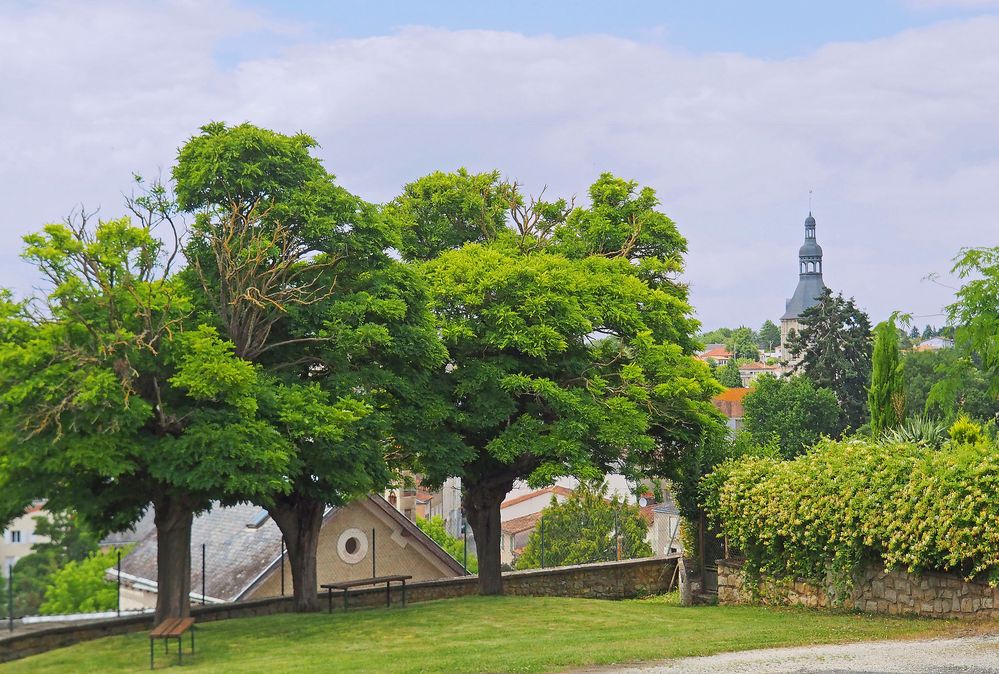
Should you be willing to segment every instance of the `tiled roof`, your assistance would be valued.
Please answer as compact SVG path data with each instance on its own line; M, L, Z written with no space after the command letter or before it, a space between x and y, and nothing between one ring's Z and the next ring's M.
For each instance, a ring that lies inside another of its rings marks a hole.
M743 399L752 389L739 387L735 387L727 389L713 398L712 401L727 402L741 402Z
M562 486L556 485L527 493L504 501L501 505L501 509L515 505L531 499L541 495L552 494L564 496L568 496L572 494L572 490Z
M515 534L534 529L542 515L542 512L536 512L520 517L511 519L501 524L501 528L504 533L511 534Z
M737 368L741 371L745 370L750 371L763 370L767 371L772 370L776 370L781 369L776 365L769 365L762 363L756 362L741 365Z
M704 358L715 358L720 357L725 358L729 358L733 355L723 346L718 346L709 349L699 354L699 357Z

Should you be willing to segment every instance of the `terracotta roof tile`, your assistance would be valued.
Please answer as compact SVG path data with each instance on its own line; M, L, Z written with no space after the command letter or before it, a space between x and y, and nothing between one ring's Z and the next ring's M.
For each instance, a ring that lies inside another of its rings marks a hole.
M518 504L544 494L554 494L564 496L568 496L572 494L572 490L562 486L556 485L527 493L520 496L505 500L500 507L504 508Z

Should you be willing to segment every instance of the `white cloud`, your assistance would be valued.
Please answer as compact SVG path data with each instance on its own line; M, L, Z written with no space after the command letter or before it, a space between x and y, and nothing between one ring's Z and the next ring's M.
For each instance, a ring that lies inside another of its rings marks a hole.
M689 274L698 311L707 324L757 323L779 316L796 280L796 260L809 189L814 189L820 241L826 251L826 283L858 298L878 318L897 308L931 315L948 299L945 290L919 281L926 273L944 271L960 245L995 243L999 142L994 113L999 107L998 19L984 18L942 24L871 42L829 45L806 57L771 62L732 54L698 56L612 37L532 37L511 33L410 28L385 37L300 43L275 55L244 58L231 67L218 64L217 49L271 30L266 18L219 3L207 14L195 3L86 5L70 3L22 13L0 10L0 62L14 66L0 69L1 182L8 196L0 222L4 259L0 283L28 288L27 267L9 264L19 235L61 215L81 199L115 215L132 171L169 167L177 146L207 120L247 121L287 131L307 130L319 139L325 160L345 185L372 200L389 199L405 181L439 168L496 168L550 194L581 194L599 171L610 170L654 186L690 241Z

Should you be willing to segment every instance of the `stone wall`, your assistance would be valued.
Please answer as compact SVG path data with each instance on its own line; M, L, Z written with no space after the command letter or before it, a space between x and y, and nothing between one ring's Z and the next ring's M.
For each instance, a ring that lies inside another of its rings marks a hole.
M914 615L947 618L999 618L999 588L994 588L983 582L967 581L958 576L939 573L910 574L899 570L886 571L881 565L871 565L860 574L851 593L840 605L844 608L893 615ZM719 604L735 604L758 603L768 605L794 605L825 608L833 605L833 589L800 580L788 581L761 580L754 594L747 586L740 562L733 560L718 560Z
M536 570L509 572L504 574L505 594L521 596L552 596L605 599L619 599L664 593L673 587L676 557L631 560ZM11 636L0 635L0 663L93 639L149 630L152 626L152 616L148 614L49 627ZM199 623L228 619L291 612L292 598L286 596L231 603L192 607L192 614ZM416 602L452 598L476 594L478 589L476 576L416 582L407 585L407 602ZM384 606L386 589L382 587L351 590L348 594L348 607ZM397 606L402 599L397 586L393 585L391 602ZM337 591L333 603L334 611L343 609L342 595ZM326 594L322 593L323 607L326 608Z

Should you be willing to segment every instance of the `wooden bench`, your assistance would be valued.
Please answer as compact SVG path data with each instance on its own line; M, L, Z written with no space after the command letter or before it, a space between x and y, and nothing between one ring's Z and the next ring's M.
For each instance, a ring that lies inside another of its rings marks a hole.
M406 605L406 581L413 577L410 575L390 575L336 583L323 584L319 587L327 590L328 596L328 612L332 613L333 595L333 590L343 590L343 605L345 612L348 607L348 589L370 585L379 585L383 583L386 585L386 606L391 607L391 583L396 582L401 583L402 593L402 606Z
M194 618L188 617L186 618L168 618L153 629L149 634L150 644L150 668L154 670L154 641L158 639L164 641L165 654L168 652L169 640L176 639L178 646L178 663L182 665L182 637L185 632L190 631L191 637L191 655L195 653L195 639Z

